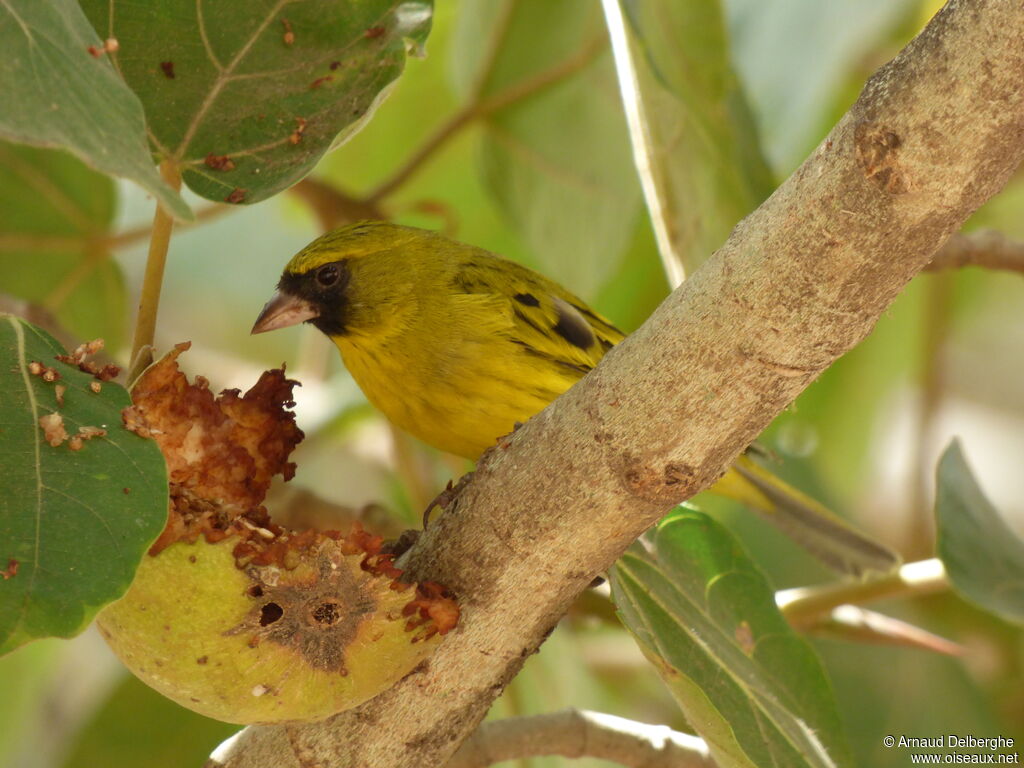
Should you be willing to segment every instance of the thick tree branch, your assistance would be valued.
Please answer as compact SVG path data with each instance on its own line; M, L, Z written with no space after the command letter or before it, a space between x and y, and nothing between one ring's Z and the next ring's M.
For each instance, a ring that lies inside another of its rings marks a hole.
M929 271L937 271L968 266L980 266L990 269L1016 272L1024 274L1024 244L1009 238L1003 233L993 230L981 230L974 232L953 234L936 253L925 269Z
M475 480L409 552L408 564L414 575L438 580L457 591L464 620L422 668L365 705L316 725L248 728L214 764L241 767L371 766L375 768L443 765L475 728L492 702L588 583L670 507L711 484L735 456L824 369L868 334L883 311L968 215L1001 188L1024 155L1024 6L1011 0L953 0L901 54L872 77L854 106L810 157L760 208L739 224L725 245L584 380L483 458Z
M569 758L592 757L610 761L634 768L714 768L704 741L696 737L674 731L666 726L654 726L596 712L568 709L550 714L515 718L483 723L455 754L445 768L483 768L503 761L532 757L557 755Z

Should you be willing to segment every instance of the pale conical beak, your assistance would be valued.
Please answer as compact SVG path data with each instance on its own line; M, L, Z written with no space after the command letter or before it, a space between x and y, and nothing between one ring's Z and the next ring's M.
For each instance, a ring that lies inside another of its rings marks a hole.
M274 330L298 324L319 317L319 311L311 304L303 299L277 291L264 307L251 330L251 335Z

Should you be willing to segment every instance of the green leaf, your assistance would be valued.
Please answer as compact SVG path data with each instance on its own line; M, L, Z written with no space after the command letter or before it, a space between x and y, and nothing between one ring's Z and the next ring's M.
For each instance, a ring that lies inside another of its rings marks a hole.
M771 587L728 532L704 514L682 507L665 518L626 552L612 571L612 590L621 618L666 681L690 722L705 739L720 766L831 766L851 764L830 686L820 663L810 646L788 626L776 607Z
M491 0L466 4L459 17L451 58L456 84L466 101L480 100L478 112L483 121L481 163L486 184L513 226L543 262L542 270L582 296L591 298L605 283L630 243L642 206L600 5L589 0Z
M53 639L33 643L13 653L0 657L0 689L5 693L0 699L0 765L33 768L44 764L38 739L44 734L52 732L53 715L46 719L48 727L45 732L39 728L42 712L52 712L53 691L58 688L63 691L67 683L63 673L67 667L62 664L61 652L67 648L67 643Z
M226 3L207 0L153 0L144 3L119 0L81 0L85 11L101 35L119 39L118 68L144 105L154 152L173 161L182 169L184 182L197 193L211 200L254 203L280 192L304 177L331 146L346 139L363 125L404 67L407 45L423 43L429 31L432 7L430 0L365 0L360 3L313 0L297 4L286 0Z
M0 284L5 292L39 305L54 314L61 325L80 339L103 338L111 350L119 349L125 333L126 299L123 276L107 245L116 205L115 185L109 177L94 171L66 152L0 142Z
M179 218L191 218L191 212L183 200L160 179L147 149L145 120L140 102L118 75L76 0L5 0L0 5L0 48L5 52L0 62L0 90L4 95L4 107L0 112L0 137L38 146L65 148L101 172L130 178L152 193Z
M0 568L6 575L0 582L0 653L35 639L48 636L71 637L86 627L98 610L124 593L144 552L165 525L167 509L167 481L164 460L156 444L124 429L120 412L131 403L126 390L112 382L102 383L99 394L90 387L98 380L74 366L53 359L64 352L53 338L17 317L0 315L0 449L5 491L0 496ZM82 426L103 428L107 434L85 441L80 450L71 450L70 439L55 447L46 440L39 418L59 413L67 433L74 436ZM32 360L53 368L61 378L51 383L29 371ZM56 385L65 387L62 406L57 399Z
M985 496L966 463L959 441L954 440L940 458L937 473L936 513L938 533L938 553L956 590L972 603L1011 622L1024 625L1024 542L1009 527Z
M629 22L628 40L629 58L636 71L637 91L635 108L638 120L633 140L646 157L641 173L646 174L648 205L665 256L692 272L722 244L737 222L758 205L775 188L773 178L760 150L756 128L745 96L732 67L721 3L704 0L620 0Z
M153 690L133 676L125 675L106 700L82 728L66 759L61 765L65 768L98 768L102 766L130 766L134 768L176 768L202 765L216 746L237 731L239 727L204 717L182 707Z
M760 126L764 150L778 172L787 176L811 151L855 99L865 79L879 63L918 32L923 20L920 0L858 0L854 2L765 2L761 0L725 0L736 66L743 79ZM904 37L892 34L902 22ZM836 105L837 96L845 103Z

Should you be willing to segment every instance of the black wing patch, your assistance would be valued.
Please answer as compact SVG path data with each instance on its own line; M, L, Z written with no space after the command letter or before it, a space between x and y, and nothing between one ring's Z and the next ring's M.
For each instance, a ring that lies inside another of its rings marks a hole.
M536 307L540 305L539 301L533 294L527 293L518 293L514 295L514 299L521 304L532 307Z
M583 316L568 303L556 297L554 304L557 312L558 320L553 330L572 345L584 350L589 349L595 342L594 332Z
M523 341L512 339L513 343L523 348L526 353L550 363L572 371L580 377L592 370L592 366L579 364L567 361L553 356L545 352L539 350Z

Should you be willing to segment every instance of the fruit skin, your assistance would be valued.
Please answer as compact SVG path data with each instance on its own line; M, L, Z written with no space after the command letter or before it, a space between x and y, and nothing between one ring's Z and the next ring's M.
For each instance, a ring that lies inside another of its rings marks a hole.
M300 554L296 567L288 569L275 565L238 568L233 550L239 539L233 536L218 542L175 543L155 556L146 556L127 595L102 611L97 620L101 632L125 665L151 687L189 709L222 721L247 725L319 720L363 702L393 685L428 656L439 639L428 622L409 621L402 612L415 596L412 587L394 590L390 578L374 575L361 568L362 554L344 554L340 543L326 538Z

